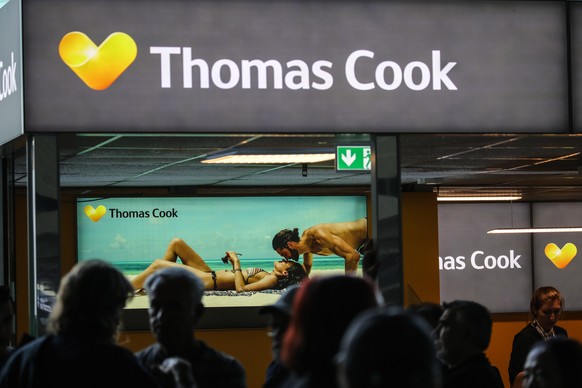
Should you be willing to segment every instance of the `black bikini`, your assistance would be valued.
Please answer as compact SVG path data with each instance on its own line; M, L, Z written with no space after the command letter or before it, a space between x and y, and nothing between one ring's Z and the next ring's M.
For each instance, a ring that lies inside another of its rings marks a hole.
M218 290L217 279L216 272L214 271L210 271L213 281L214 287L213 285L213 290Z

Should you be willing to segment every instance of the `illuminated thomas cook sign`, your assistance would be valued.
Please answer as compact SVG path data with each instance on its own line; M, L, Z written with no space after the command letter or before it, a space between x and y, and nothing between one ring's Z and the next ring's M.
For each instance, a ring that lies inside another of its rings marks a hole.
M283 62L276 59L245 59L237 61L225 58L210 62L202 58L193 57L193 47L153 46L149 49L150 54L159 56L161 88L172 88L172 60L177 60L182 66L182 88L187 89L194 88L207 89L213 87L220 89L231 89L236 88L247 89L330 90L334 84L334 80L331 70L335 65L332 61L321 59L309 63L301 59L294 59ZM457 62L442 62L440 50L432 50L430 62L412 61L408 63L399 63L392 59L378 59L372 50L355 50L348 55L343 64L345 80L349 86L356 90L363 91L378 89L389 91L404 88L415 91L430 89L437 91L445 89L452 91L459 90L450 75ZM98 47L86 34L78 31L66 33L59 45L59 53L62 60L89 88L96 90L104 90L110 87L127 69L137 57L137 45L130 35L120 32L111 33ZM375 69L373 74L361 74L371 67ZM193 78L194 68L197 68L198 79Z
M98 47L85 33L75 31L67 33L61 40L59 46L59 55L63 61L89 88L100 91L109 88L134 61L137 55L137 45L130 35L120 32L111 33Z
M550 243L545 246L544 252L546 256L557 268L562 269L566 268L572 260L577 254L577 247L571 243L567 243L560 249L555 243Z
M448 271L453 270L464 270L467 266L467 261L475 270L485 270L500 269L504 270L509 269L522 269L520 259L522 258L521 254L517 254L514 250L509 250L508 254L494 255L486 254L484 251L476 250L467 258L466 256L449 256L439 257L439 270L444 270Z
M0 59L0 101L2 101L14 93L16 93L18 89L17 78L16 69L17 71L17 65L14 59L14 52L11 52L10 58L10 62L5 63Z
M461 255L457 256L449 256L439 257L439 270L443 270L447 271L454 270L464 270L467 266L467 261L473 268L478 270L505 269L522 269L521 265L519 261L522 257L520 254L516 254L514 250L510 250L508 255L488 255L483 251L477 250L472 253L467 260L466 256ZM559 269L563 269L567 267L577 254L577 247L572 243L566 243L561 249L554 243L550 243L545 246L544 252L546 257Z
M275 59L261 60L257 59L236 61L229 59L220 59L212 63L202 58L194 58L192 47L150 47L150 54L159 55L161 88L172 88L172 62L174 58L182 64L183 88L194 88L193 69L197 67L199 78L195 85L201 89L207 89L212 86L221 89L232 89L238 87L245 89L268 89L270 84L273 89L305 90L307 89L326 90L333 88L334 80L330 71L334 65L331 61L321 59L308 63L300 59L294 59L283 63ZM375 68L374 75L368 75L366 80L358 79L358 70L364 62L375 60L375 53L368 50L355 50L347 57L343 65L346 82L354 89L364 91L372 90L377 88L388 91L404 88L416 91L428 89L437 90L458 90L449 74L457 62L442 63L440 50L432 50L430 63L415 61L402 65L392 60L382 60L371 63ZM272 74L270 81L268 73ZM256 79L252 76L256 72Z

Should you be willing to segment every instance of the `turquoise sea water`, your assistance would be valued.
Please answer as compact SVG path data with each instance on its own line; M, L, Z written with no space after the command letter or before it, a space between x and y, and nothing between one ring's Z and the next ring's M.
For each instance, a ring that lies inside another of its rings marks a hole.
M121 260L111 263L126 275L136 275L145 270L151 261ZM314 256L312 270L321 270L344 269L344 259L336 256L326 257ZM254 267L258 267L270 271L273 269L273 262L280 260L280 258L258 259L252 259L241 257L241 263L243 268ZM225 264L219 259L207 259L206 263L214 270L232 269L231 263Z

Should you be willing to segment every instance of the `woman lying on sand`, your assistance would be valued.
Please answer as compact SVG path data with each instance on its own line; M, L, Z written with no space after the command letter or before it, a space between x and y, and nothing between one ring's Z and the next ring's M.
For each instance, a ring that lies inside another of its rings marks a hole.
M178 266L188 269L202 280L206 290L234 290L238 292L251 291L260 291L268 289L283 289L292 284L300 283L307 278L307 274L303 266L296 262L283 260L274 262L274 266L271 272L263 269L254 267L241 270L240 260L235 252L227 250L225 258L232 264L232 270L213 271L197 252L184 242L181 238L176 238L171 241L163 258L155 260L148 268L131 280L134 290L140 290L143 286L145 279L151 274L160 269L173 266ZM177 263L178 258L182 260L182 264Z

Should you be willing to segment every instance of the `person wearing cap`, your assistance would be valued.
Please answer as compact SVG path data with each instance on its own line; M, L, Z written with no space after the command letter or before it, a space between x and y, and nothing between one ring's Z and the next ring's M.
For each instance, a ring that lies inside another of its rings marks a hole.
M286 381L290 378L291 374L290 370L281 362L280 355L283 339L291 318L293 302L299 288L299 285L292 285L285 290L280 297L274 304L265 306L259 310L259 314L268 315L268 320L269 334L271 338L272 361L267 368L265 382L263 388L271 388L282 387Z

